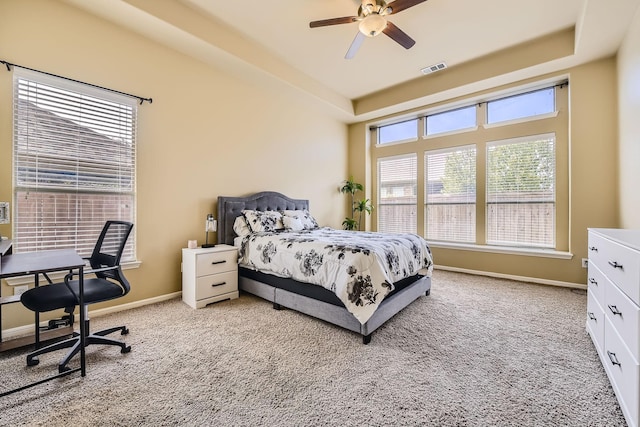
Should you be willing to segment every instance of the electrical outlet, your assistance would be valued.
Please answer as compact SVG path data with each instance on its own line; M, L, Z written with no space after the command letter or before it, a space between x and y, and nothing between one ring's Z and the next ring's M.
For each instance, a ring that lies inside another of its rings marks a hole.
M28 290L30 286L26 285L21 285L19 286L15 286L13 287L14 295L17 296L22 294Z
M588 268L588 258L582 258L582 268Z

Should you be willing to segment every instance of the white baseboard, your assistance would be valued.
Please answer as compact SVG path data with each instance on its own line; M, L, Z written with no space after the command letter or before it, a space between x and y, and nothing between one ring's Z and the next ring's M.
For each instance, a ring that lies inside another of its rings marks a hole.
M95 310L89 310L89 318L97 317L105 315L148 305L181 297L181 292L177 292L168 294L124 304ZM8 329L2 331L3 340L31 334L34 330L34 326L31 324ZM47 321L41 322L41 326L47 326ZM79 319L77 312L76 314L76 320Z
M587 290L587 285L585 284L568 282L559 281L537 278L504 274L498 273L452 267L437 265L433 267L440 270L456 272L490 277L508 279L518 281L540 284L563 287Z

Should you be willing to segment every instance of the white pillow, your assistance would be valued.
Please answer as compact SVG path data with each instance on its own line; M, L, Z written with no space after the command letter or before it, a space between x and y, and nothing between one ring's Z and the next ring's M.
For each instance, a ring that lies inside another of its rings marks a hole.
M252 232L273 232L282 230L284 227L282 220L282 214L277 211L267 211L243 210L242 213L248 225Z
M304 230L304 226L302 222L298 219L293 217L287 216L283 216L283 223L286 231L299 231Z
M237 235L237 236L242 237L243 237L251 233L251 230L248 226L245 217L241 215L237 217L236 218L233 225L233 229Z
M285 210L281 213L286 217L294 218L300 221L302 225L304 230L311 230L319 228L318 224L314 217L310 214L308 210L304 209L305 210Z

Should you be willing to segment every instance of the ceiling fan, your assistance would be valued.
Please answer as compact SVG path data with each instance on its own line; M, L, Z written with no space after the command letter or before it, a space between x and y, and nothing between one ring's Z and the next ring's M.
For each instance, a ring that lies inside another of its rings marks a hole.
M411 48L416 42L391 22L386 19L386 16L394 14L421 3L427 0L398 0L388 3L384 0L362 0L357 16L334 18L310 22L309 26L312 28L348 23L359 22L359 31L356 36L345 56L346 60L354 57L365 37L373 37L382 32L398 43L406 49Z

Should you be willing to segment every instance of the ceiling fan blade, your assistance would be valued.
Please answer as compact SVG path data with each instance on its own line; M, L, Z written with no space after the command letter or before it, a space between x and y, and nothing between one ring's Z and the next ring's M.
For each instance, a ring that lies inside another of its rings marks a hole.
M359 19L355 15L350 17L346 17L334 18L316 21L313 21L309 23L310 28L322 27L332 25L343 24L355 22Z
M345 56L345 59L352 59L355 55L359 49L366 36L362 33L358 31L355 38L354 39Z
M388 8L392 10L387 14L394 14L411 7L424 2L428 0L396 0L388 4Z
M416 42L410 37L396 26L396 25L389 21L387 21L387 25L383 32L385 34L395 41L401 45L406 49L411 48Z

